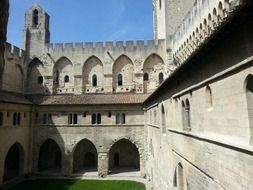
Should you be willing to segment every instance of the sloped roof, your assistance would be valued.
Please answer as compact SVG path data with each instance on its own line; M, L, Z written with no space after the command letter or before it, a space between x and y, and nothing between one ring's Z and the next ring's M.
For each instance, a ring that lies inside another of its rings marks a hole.
M83 95L60 95L44 96L32 95L34 96L29 96L28 99L37 105L108 105L112 104L116 105L116 104L120 105L125 104L142 104L146 99L149 95L150 94L87 94Z
M11 103L26 104L32 104L32 102L31 102L27 99L21 94L17 94L8 92L2 92L4 91L0 92L0 102Z

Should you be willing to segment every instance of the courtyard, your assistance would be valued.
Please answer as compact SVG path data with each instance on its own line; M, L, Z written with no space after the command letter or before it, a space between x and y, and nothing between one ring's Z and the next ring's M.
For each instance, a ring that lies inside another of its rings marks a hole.
M41 179L37 180L31 180L24 182L21 183L11 188L10 190L46 190L83 190L81 189L90 190L144 190L146 189L144 184L137 182L132 181L112 180L104 181L106 180L76 180L56 179Z

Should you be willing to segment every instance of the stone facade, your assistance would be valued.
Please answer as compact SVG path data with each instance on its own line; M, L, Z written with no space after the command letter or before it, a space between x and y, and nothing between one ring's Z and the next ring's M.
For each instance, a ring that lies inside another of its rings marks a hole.
M252 71L253 39L251 35L253 29L252 18L253 6L251 1L231 0L233 1L199 0L194 1L154 0L154 25L155 39L147 42L142 41L50 44L49 15L36 3L27 12L25 18L23 51L5 42L5 50L0 49L5 61L1 83L0 104L0 187L18 179L32 175L59 176L78 176L91 171L102 177L115 173L137 171L151 183L154 190L187 189L199 190L208 189L252 189L253 140L252 123L253 76Z

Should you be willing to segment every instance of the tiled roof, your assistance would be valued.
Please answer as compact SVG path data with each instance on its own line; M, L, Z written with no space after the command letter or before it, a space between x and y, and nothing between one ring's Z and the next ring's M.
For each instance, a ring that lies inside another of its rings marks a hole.
M39 96L37 95L28 97L30 101L37 105L96 105L125 104L142 104L146 99L149 95L150 94L87 94L83 95L63 95L43 96Z
M11 93L7 92L0 92L0 102L12 103L25 104L32 104L32 102L31 102L22 95L20 94Z

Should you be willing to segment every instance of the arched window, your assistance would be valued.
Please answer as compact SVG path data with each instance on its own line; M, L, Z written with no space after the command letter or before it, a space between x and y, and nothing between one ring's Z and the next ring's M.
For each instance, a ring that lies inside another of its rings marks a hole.
M97 114L97 124L101 124L101 114L99 114L101 113Z
M67 74L64 78L64 82L67 83L69 83L69 76Z
M95 87L97 86L97 75L94 74L92 77L92 86Z
M43 77L41 76L39 76L37 80L38 84L43 84Z
M183 128L185 128L185 124L186 126L185 121L186 121L185 116L185 104L183 100L182 102L182 111L181 109L182 114L181 112L182 118L182 122Z
M3 126L3 114L4 113L0 112L0 126Z
M92 124L96 124L96 114L92 114Z
M144 81L148 81L149 79L149 74L148 73L144 73L143 79Z
M21 123L21 113L18 113L17 118L17 125L20 125Z
M212 93L211 89L208 85L206 88L206 106L207 108L211 108L213 106Z
M16 124L17 120L17 115L16 111L13 115L13 125L15 126L17 123Z
M38 25L38 17L39 19L38 15L38 11L36 8L33 12L33 27L37 27Z
M163 73L159 73L159 84L161 84L164 80L164 74Z
M186 99L185 109L186 121L186 128L189 129L191 128L191 112L190 103L188 99Z
M161 109L162 121L161 120L162 124L162 133L166 133L166 124L165 117L166 119L165 113L165 109L163 105L162 105Z
M159 7L160 11L162 7L162 2L163 1L159 0Z
M122 86L123 84L123 78L122 74L118 74L118 86Z
M246 93L247 103L247 107L249 122L250 134L251 132L250 144L253 145L253 135L252 137L253 131L252 127L253 125L253 116L252 118L253 114L253 75L250 74L246 79Z

